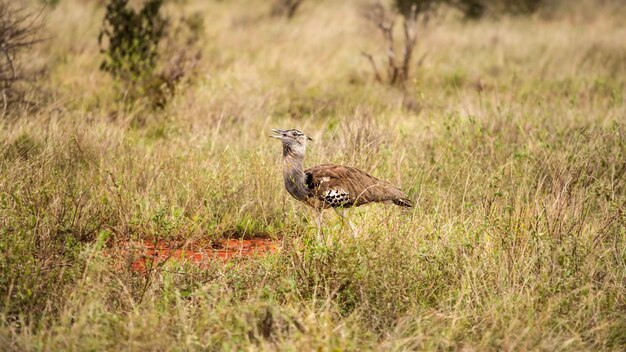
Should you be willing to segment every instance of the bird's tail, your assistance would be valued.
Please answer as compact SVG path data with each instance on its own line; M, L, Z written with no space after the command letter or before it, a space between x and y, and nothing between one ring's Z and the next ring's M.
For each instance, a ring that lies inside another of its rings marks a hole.
M413 204L411 200L407 198L397 198L392 200L393 203L399 206L408 207L413 207Z
M408 198L406 194L399 189L394 187L388 187L386 190L387 195L387 199L392 201L395 204L399 206L406 207L413 207L413 202Z

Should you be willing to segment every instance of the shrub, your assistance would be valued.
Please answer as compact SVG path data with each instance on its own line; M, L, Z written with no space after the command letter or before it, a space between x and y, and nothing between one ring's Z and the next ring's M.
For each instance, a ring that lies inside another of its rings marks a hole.
M194 48L203 27L201 17L195 15L173 23L160 13L163 0L148 0L140 10L136 11L128 5L128 0L111 0L107 6L103 26L98 39L105 57L100 69L108 72L122 83L123 93L132 100L146 98L152 107L163 108L174 94L175 86L192 69L199 58L200 52Z
M156 66L159 42L165 33L165 27L168 21L159 13L163 0L148 0L142 9L138 12L128 7L128 0L112 0L107 6L104 18L104 26L97 40L102 44L104 38L108 38L108 48L103 50L106 56L101 68L115 76L132 82L143 79L152 74Z
M103 28L99 35L99 43L102 44L105 36L108 40L108 47L103 50L106 56L101 68L114 76L131 82L141 80L152 74L155 68L158 55L158 45L165 33L167 21L159 12L162 4L162 0L148 0L142 9L138 12L128 6L128 0L111 0L106 9Z
M105 37L108 42L108 46L101 51L105 54L105 59L101 65L101 69L110 73L122 82L126 91L130 94L131 99L144 95L153 96L157 92L160 85L156 79L155 72L158 56L158 45L165 33L167 21L159 12L162 5L162 0L148 0L140 11L136 11L128 6L128 0L111 0L106 7L103 27L98 38L100 45L104 45Z

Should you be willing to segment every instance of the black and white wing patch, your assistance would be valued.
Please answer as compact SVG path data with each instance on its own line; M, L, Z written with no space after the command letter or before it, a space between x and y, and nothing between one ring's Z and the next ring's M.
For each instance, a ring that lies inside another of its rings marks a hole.
M324 202L331 206L331 207L348 206L350 205L350 198L348 193L341 189L329 189L324 195Z

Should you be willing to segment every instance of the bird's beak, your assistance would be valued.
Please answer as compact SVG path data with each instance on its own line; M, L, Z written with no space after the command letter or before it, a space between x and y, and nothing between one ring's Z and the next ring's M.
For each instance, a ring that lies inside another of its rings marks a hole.
M309 141L313 141L313 139L311 137L307 136L307 138Z
M276 133L278 135L271 135L270 138L282 139L284 135L285 131L283 130L276 129L272 129L272 132Z

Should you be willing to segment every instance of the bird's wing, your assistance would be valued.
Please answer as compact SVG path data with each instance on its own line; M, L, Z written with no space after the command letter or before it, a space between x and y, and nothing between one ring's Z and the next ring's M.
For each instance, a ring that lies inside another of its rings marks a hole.
M373 202L379 202L392 201L397 204L401 205L410 206L410 205L397 203L406 201L410 204L404 193L387 182L378 179L356 168L345 166L329 164L323 164L305 170L305 180L308 188L311 189L315 197L331 206L357 206Z

